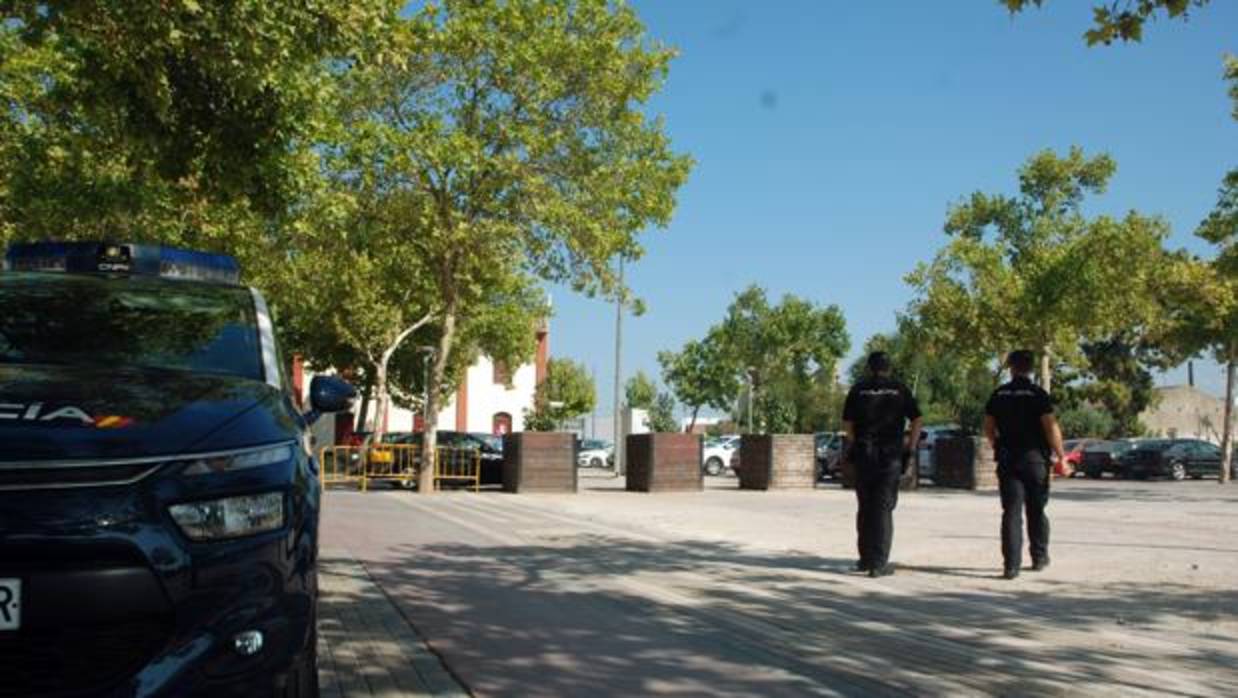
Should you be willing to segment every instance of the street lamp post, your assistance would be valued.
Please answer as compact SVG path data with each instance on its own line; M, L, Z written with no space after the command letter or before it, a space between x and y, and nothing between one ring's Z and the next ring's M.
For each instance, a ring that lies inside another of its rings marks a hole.
M625 474L623 428L621 409L621 399L620 395L622 383L621 358L622 346L622 324L624 299L624 257L620 255L618 263L618 289L616 301L614 376L613 415L613 428L615 463L615 475L620 476Z

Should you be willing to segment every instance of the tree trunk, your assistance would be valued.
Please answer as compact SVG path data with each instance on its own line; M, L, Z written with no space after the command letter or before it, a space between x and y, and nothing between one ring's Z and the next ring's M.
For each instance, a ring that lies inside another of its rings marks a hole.
M693 433L698 416L700 408L699 404L698 406L694 406L691 415L690 423L686 431L688 433Z
M759 374L754 373L750 385L750 392L749 399L751 404L749 405L750 413L754 418L753 428L755 429L755 433L763 434L763 415L757 412L758 403L757 399L760 389L760 385Z
M369 439L369 443L380 443L385 431L388 395L387 372L387 361L385 357L374 365L375 373L375 412L374 425Z
M432 314L428 314L412 325L402 330L384 350L375 366L376 398L376 405L375 426L372 437L371 443L380 443L385 431L390 401L390 393L388 383L389 363L394 354L406 339L432 319Z
M1040 386L1047 392L1052 392L1051 348L1047 344L1042 347L1042 353L1040 365Z
M1234 403L1238 368L1238 351L1231 350L1226 369L1226 384L1225 403L1223 411L1222 448L1222 460L1219 483L1226 484L1230 479L1230 470L1233 460L1235 438L1233 420Z
M366 382L362 390L362 399L359 411L354 422L354 431L365 431L367 427L368 416L373 393L373 377L371 373L367 378Z
M422 445L423 450L418 480L418 493L430 493L434 491L434 472L437 459L437 439L439 400L438 396L449 364L456 328L456 311L454 303L450 303L443 314L442 333L435 353L427 387Z

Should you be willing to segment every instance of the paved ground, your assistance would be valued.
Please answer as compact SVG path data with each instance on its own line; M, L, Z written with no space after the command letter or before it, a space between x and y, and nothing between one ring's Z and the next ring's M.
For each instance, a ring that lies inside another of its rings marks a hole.
M372 581L362 566L342 551L325 550L320 568L319 643L320 687L323 698L374 696L401 698L405 696L463 696L467 695L378 587Z
M1238 489L1209 482L1071 482L1054 484L1052 568L1011 583L999 579L997 495L924 491L903 496L898 513L894 577L872 580L848 572L854 556L853 494L832 488L798 493L740 492L732 480L716 479L705 493L662 495L627 494L610 479L586 478L579 495L547 496L447 493L424 497L404 492L330 492L325 505L326 543L355 557L469 689L482 696L783 695L1238 695Z

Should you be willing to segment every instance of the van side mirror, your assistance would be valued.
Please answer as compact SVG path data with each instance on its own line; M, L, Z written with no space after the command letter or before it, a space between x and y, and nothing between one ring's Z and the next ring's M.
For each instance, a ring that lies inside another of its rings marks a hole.
M335 376L320 375L313 378L310 388L310 401L311 411L305 416L311 424L322 414L346 411L352 407L357 395L356 389L349 383Z

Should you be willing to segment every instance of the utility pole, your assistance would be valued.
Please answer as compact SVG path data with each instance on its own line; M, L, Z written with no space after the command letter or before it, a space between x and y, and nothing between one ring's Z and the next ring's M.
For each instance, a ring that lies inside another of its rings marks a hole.
M623 309L626 293L624 283L624 259L621 253L618 264L618 290L616 302L614 375L613 414L613 428L615 463L615 473L617 477L626 473L621 405L622 374L621 363L622 341L622 327Z
M1227 484L1230 480L1231 470L1234 460L1235 443L1234 424L1234 416L1235 408L1238 397L1235 393L1238 380L1238 364L1235 360L1235 356L1238 352L1231 349L1224 366L1225 374L1225 402L1222 414L1224 421L1222 432L1222 462L1219 475L1219 484Z
M586 436L593 439L597 439L597 403L594 399L594 407L591 411L589 419L589 424ZM591 364L590 369L590 373L591 379L596 391L597 379L597 375L596 364Z

